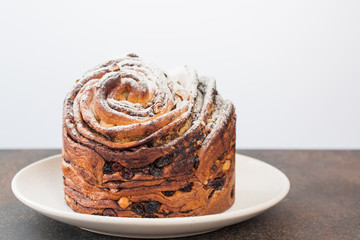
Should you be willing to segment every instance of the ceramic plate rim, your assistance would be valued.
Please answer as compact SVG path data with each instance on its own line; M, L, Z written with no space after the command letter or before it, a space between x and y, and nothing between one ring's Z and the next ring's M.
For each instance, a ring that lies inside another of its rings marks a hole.
M41 213L45 212L53 216L60 216L67 219L76 220L86 222L98 222L110 224L135 225L146 225L150 226L156 224L174 225L185 224L200 222L203 224L223 221L225 220L229 221L244 216L260 213L274 206L286 197L290 189L290 182L287 176L280 170L269 164L254 158L239 154L236 154L236 157L244 157L266 165L279 173L283 179L285 185L280 193L274 197L266 201L253 206L241 209L236 209L217 214L201 216L186 217L166 218L158 218L154 219L144 218L121 218L107 217L92 215L82 214L74 212L65 212L61 210L42 205L26 198L17 187L18 182L21 175L31 168L44 163L45 162L53 160L55 158L61 157L61 154L57 154L37 161L26 166L16 173L12 180L11 185L12 190L17 199L27 206Z

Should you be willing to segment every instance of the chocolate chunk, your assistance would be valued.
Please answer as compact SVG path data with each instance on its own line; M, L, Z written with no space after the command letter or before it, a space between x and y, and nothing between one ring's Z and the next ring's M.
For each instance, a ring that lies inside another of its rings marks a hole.
M223 188L225 181L225 174L224 176L219 178L215 178L213 181L208 184L208 186L216 190L221 190Z
M161 168L170 164L171 163L171 159L167 156L163 157L162 157L158 159L155 161L155 165L159 168Z
M145 213L143 205L139 203L133 203L131 208L134 213L138 215L143 215Z
M103 216L106 216L117 217L117 215L115 211L112 209L108 208L103 211Z
M112 168L112 164L114 163L110 162L106 162L103 167L102 170L104 174L113 174L114 172Z
M121 177L125 179L131 179L134 175L134 174L131 170L127 168L123 168L121 172L120 173Z
M180 189L179 190L179 191L184 192L190 192L192 190L193 184L194 183L191 183L189 184L184 187Z
M176 191L162 191L163 195L167 197L170 197L174 195Z
M145 212L151 214L157 212L158 208L159 209L161 205L158 201L152 201L148 202L145 206Z
M113 162L112 169L113 171L117 172L122 170L123 168L123 166L119 163L115 162L114 164Z

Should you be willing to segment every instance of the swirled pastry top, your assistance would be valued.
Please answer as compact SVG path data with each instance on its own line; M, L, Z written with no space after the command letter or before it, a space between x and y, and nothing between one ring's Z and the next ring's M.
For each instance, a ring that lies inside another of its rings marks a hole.
M144 166L165 153L173 150L174 146L186 137L187 132L198 131L199 135L195 140L201 143L206 143L205 135L201 133L211 132L218 125L224 124L221 117L234 110L231 102L223 100L216 92L215 79L199 77L194 69L187 66L166 72L133 54L129 54L125 57L111 60L92 69L84 74L77 82L66 98L64 104L64 129L69 137L75 141L92 148L107 160L114 161L115 157L125 167L139 167ZM106 148L118 151L110 156L106 156Z

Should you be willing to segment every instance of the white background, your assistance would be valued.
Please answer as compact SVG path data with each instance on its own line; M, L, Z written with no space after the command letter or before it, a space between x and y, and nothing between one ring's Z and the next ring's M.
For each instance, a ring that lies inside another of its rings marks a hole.
M201 75L210 75L216 78L219 91L224 97L233 100L237 110L237 148L260 149L330 149L360 149L360 1L219 1L157 1L153 0L133 1L50 1L0 0L0 148L61 148L61 117L63 99L77 78L90 68L112 57L134 52L165 69L185 64L195 67Z

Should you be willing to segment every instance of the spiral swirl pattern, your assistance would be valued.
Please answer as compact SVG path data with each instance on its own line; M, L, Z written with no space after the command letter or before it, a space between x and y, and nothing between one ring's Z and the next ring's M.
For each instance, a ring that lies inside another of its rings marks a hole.
M90 70L79 79L64 101L63 120L63 165L65 198L69 206L77 212L113 216L136 217L173 217L209 214L224 211L234 202L235 115L234 108L231 102L222 99L216 90L214 78L198 77L195 70L186 66L171 71L165 72L134 54L130 54L125 57L109 61Z

